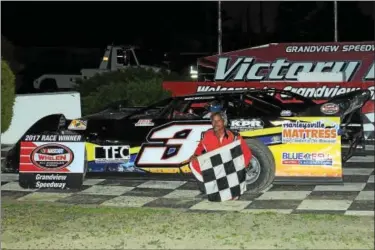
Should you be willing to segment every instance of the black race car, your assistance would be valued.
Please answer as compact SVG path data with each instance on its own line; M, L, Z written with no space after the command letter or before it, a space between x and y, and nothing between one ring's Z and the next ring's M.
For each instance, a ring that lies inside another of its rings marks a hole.
M311 100L292 92L270 89L263 90L248 90L228 92L213 92L168 98L147 107L123 108L120 102L110 106L101 112L74 120L68 120L63 116L58 114L49 116L39 120L25 134L83 134L86 141L86 150L87 172L134 172L143 174L152 173L191 173L186 161L193 153L203 132L211 127L207 105L213 101L221 103L229 119L229 129L237 131L246 139L253 152L254 157L248 179L248 183L262 189L273 181L275 174L276 179L286 177L277 171L281 152L289 153L300 146L284 143L282 137L282 124L286 122L299 122L313 123L314 117L321 119L333 117L341 117L341 124L335 124L327 125L333 128L337 125L337 134L341 136L342 150L342 162L346 161L356 153L362 153L364 146L362 115L360 111L363 106L370 98L371 93L367 90L359 90L338 96L322 104L317 104ZM6 168L17 171L19 163L20 151L19 141L6 157ZM286 103L279 100L280 95L284 99L293 99L294 103ZM310 147L305 145L306 150L315 151L314 144ZM313 157L313 154L307 154L304 150L305 157ZM298 173L292 177L300 177ZM127 157L123 159L125 153Z

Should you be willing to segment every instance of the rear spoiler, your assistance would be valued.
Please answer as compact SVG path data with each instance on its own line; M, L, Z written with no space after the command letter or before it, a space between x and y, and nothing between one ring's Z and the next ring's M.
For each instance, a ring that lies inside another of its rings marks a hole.
M358 90L336 96L333 98L323 103L317 104L315 106L311 107L304 111L299 115L333 116L340 116L342 124L346 121L350 121L351 117L355 112L360 110L371 98L371 92L366 89L364 90ZM323 106L328 104L333 104L338 108L338 112L333 112L330 114L322 111Z

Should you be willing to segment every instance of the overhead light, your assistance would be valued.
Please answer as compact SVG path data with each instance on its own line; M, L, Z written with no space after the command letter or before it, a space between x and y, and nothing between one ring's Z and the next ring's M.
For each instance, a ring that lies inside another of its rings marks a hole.
M195 69L194 66L190 66L190 77L193 79L197 79L198 77L198 70Z
M198 74L198 70L197 70L192 66L190 66L190 73L191 75L196 74L197 75Z

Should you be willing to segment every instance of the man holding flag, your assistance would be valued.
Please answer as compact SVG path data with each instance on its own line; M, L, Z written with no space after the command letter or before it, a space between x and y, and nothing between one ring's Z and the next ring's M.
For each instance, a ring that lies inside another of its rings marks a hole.
M249 165L252 155L251 151L243 138L236 133L231 131L226 128L228 122L225 112L215 110L210 117L213 128L206 131L203 135L201 140L196 149L194 154L190 159L190 167L192 172L198 181L198 185L201 192L205 192L208 196L208 199L212 201L220 201L236 199L246 191L246 169Z

